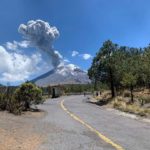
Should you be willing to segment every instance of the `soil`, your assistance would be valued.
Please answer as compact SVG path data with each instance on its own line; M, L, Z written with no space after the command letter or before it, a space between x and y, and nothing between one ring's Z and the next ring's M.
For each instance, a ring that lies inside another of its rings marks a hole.
M38 126L38 121L44 116L44 112L27 112L23 114L20 116L16 116L7 112L0 112L0 150L33 150L38 149L38 146L44 141L44 137L43 134L38 131L36 131L36 127Z

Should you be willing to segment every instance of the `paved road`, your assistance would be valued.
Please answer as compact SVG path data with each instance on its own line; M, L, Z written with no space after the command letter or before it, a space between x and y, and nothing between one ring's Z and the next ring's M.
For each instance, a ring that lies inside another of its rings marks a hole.
M67 97L62 97L57 99L49 100L39 107L47 112L47 115L43 118L41 124L45 124L45 126L42 125L45 130L45 134L47 137L45 141L39 149L42 150L115 150L116 148L111 144L107 143L108 139L113 141L113 143L121 146L125 150L150 150L150 124L122 116L118 115L112 111L109 111L104 108L91 104L86 102L86 99L82 96L71 96ZM85 123L94 129L99 133L106 136L101 139L96 133L92 131L85 125L84 125L75 118L72 118L71 113L78 117ZM65 100L63 104L71 114L68 113L62 109L60 104L62 100Z

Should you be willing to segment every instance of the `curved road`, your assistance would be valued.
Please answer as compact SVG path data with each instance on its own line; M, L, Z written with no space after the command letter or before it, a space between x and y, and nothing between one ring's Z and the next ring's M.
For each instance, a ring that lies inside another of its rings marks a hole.
M150 150L150 124L137 120L118 115L113 111L109 111L104 108L88 103L84 96L69 96L67 97L63 97L46 101L44 104L39 106L39 107L47 112L47 115L43 118L41 123L43 130L45 130L46 139L40 147L39 150L116 150L114 149L123 150Z

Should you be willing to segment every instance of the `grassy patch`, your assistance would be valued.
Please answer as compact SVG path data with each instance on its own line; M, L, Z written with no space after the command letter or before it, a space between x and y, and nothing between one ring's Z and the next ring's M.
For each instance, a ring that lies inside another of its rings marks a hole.
M139 106L135 104L130 104L125 102L125 101L118 99L120 98L115 98L115 99L112 103L114 108L115 108L122 111L134 114L141 116L146 116L150 115L150 108L142 108Z
M99 105L104 105L108 104L111 100L111 95L110 91L106 91L102 93L101 94L101 95L93 97L96 99L96 104Z
M98 101L105 100L112 98L111 97L111 92L109 91L104 91L106 92L102 92L101 95L93 97Z

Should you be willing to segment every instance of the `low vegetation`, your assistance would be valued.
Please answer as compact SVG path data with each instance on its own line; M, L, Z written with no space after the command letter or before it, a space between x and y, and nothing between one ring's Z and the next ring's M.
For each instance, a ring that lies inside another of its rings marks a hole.
M130 93L129 91L125 91L124 93L119 95L112 99L111 96L111 92L109 91L105 91L100 94L102 95L94 96L94 97L96 100L95 104L96 103L98 105L107 105L108 107L112 107L121 111L138 115L148 117L150 117L150 96L147 96L142 93L142 94L139 92L134 92L135 100L134 98L134 103L131 103L130 98ZM148 104L147 106L145 105ZM142 97L142 101L141 99ZM142 95L144 96L141 96Z
M10 112L11 113L17 114L21 114L22 111L26 111L31 109L31 105L35 105L38 104L43 103L42 94L42 90L35 85L31 83L28 82L21 85L21 86L14 90L10 90L12 89L8 87L7 86L5 92L1 93L0 96L0 109L1 111L6 110Z
M126 112L131 113L142 116L149 116L150 114L150 108L143 108L136 104L134 104L128 103L124 101L121 99L121 100L118 98L116 98L112 103L114 108L115 108L122 111Z

